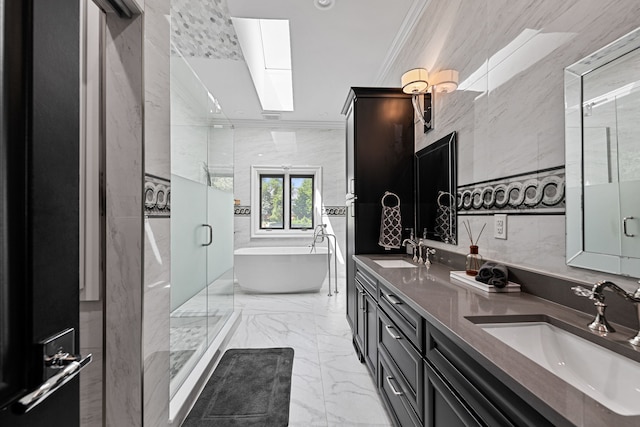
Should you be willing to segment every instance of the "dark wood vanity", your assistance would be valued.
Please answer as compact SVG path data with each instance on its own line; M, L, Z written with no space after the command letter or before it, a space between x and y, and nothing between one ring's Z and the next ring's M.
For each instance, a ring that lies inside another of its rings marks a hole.
M485 332L467 318L476 316L525 315L544 315L583 328L589 319L588 315L525 293L505 294L488 294L451 283L449 279L449 267L435 263L428 269L423 266L412 268L381 268L373 260L390 258L378 255L358 255L354 257L356 267L354 275L358 306L353 332L361 358L374 378L383 401L394 423L399 426L536 426L593 426L614 425L618 427L640 425L640 417L623 416L613 412ZM612 346L625 344L609 341Z

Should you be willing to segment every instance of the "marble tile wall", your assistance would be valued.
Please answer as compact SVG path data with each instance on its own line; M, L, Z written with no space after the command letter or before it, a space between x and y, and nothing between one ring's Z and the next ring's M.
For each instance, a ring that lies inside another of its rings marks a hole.
M633 0L572 0L561 2L550 0L511 1L507 0L484 0L474 1L454 0L446 2L430 2L420 20L383 80L385 85L396 87L403 72L414 67L426 67L432 72L452 68L459 71L459 87L456 92L436 95L435 106L434 130L426 134L419 133L417 127L416 150L423 148L454 130L458 132L458 186L564 165L564 116L563 71L565 67L640 26L640 3ZM508 220L508 240L493 239L493 216L459 216L459 222L468 219L478 232L484 222L488 224L478 245L485 257L530 269L550 272L555 275L592 282L608 275L565 266L565 217L561 215L509 215ZM460 246L433 245L462 253L466 252L465 236L460 235ZM634 284L622 278L615 277L618 282Z
M169 422L169 388L170 324L171 226L170 207L162 212L146 211L144 221L143 256L144 262L142 319L143 401L143 426L165 427ZM148 181L154 179L150 176L159 177L154 181L163 183L169 193L171 188L170 109L170 24L166 17L170 14L171 0L144 0L143 52L144 98L144 171Z
M91 363L83 369L80 379L80 426L87 427L101 425L103 414L103 396L102 392L103 372L103 306L102 301L80 301L80 355L92 354L93 359Z
M108 426L127 426L134 427L142 425L142 282L142 241L143 219L142 215L143 163L143 106L142 45L143 17L138 16L130 20L121 19L113 14L108 14L106 22L105 118L106 136L105 170L106 182L105 321L105 355L104 366L106 374L104 378L105 402L104 422Z
M324 206L344 206L345 184L345 136L344 129L316 128L281 128L235 127L234 176L234 198L240 200L240 205L250 206L250 174L252 165L266 165L321 166L323 180L322 187ZM308 238L303 239L289 238L285 239L251 238L250 229L251 225L250 216L235 215L235 249L251 246L303 246L311 243ZM345 268L344 259L346 239L346 216L323 215L322 220L337 237L338 253L338 267L339 279L345 277ZM281 132L291 132L295 134L295 143L277 145L272 135L272 131Z

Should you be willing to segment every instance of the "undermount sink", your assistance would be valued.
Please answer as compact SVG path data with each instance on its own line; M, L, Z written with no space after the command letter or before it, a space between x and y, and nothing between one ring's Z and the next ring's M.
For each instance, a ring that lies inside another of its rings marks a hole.
M482 321L468 317L482 329L573 386L616 413L627 416L640 414L640 363L612 351L544 321L508 323L487 323L486 318Z
M384 268L414 268L418 266L404 260L399 260L395 259L397 260L374 260L375 263Z

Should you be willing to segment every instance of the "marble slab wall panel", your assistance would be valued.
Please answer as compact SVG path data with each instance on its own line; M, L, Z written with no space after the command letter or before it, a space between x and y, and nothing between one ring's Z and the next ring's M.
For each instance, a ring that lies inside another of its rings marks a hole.
M142 15L130 20L123 20L110 13L107 17L106 41L105 100L106 151L105 156L106 195L105 308L105 412L104 417L106 426L127 426L134 427L142 425L142 242L143 219L142 215L143 163L142 131L143 127L142 31L143 23Z
M170 322L170 242L171 220L167 217L161 218L147 217L145 221L144 246L144 303L143 344L144 366L144 426L162 426L168 424L169 416L169 386Z
M145 4L144 47L144 53L145 117L145 173L168 178L171 172L170 161L170 104L169 83L170 79L169 50L170 25L166 17L170 10L170 0L146 0Z
M505 0L483 0L471 2L456 0L449 2L430 2L415 28L398 54L394 63L382 80L386 86L398 86L402 72L415 67L425 67L432 71L451 68L459 71L459 89L454 93L436 94L434 104L434 130L424 135L416 126L416 150L423 148L454 130L458 132L458 186L546 169L564 165L564 68L640 26L640 3L633 0L572 0L558 3L552 0L535 0L516 2ZM493 217L488 215L461 218L468 219L478 227L487 222L487 228L480 244L481 251L492 259L582 281L591 281L608 275L565 266L565 216L561 215L527 216L508 216L508 240L493 239ZM440 244L433 245L464 253L468 250L461 237L459 247ZM632 282L619 277L612 278L620 282Z
M344 206L345 188L345 170L344 129L303 128L272 128L236 127L234 134L235 143L234 152L234 199L240 199L240 206L250 206L250 174L252 165L266 165L321 166L323 179L323 202L325 206ZM251 246L275 246L306 245L310 243L308 238L296 239L250 239L250 216L235 215L235 248ZM346 234L345 216L323 216L323 222L329 220L337 239L339 250L344 254ZM278 143L278 139L273 136L272 132L293 132L296 138L289 138L287 144ZM340 277L344 277L344 263L339 268Z
M102 367L103 361L103 305L101 301L80 301L80 355L92 354L93 360L82 372L80 376L81 389L80 402L80 426L85 427L90 427L101 425L103 413L102 403L103 399L103 371Z
M142 326L143 338L143 426L166 427L169 422L169 393L170 317L171 232L170 207L159 212L145 209L143 247L144 255L143 322ZM166 17L170 14L170 0L146 0L144 18L144 98L145 102L144 117L144 170L147 177L154 176L160 179L147 178L147 182L162 183L166 188L167 200L170 204L171 148L170 57L170 24Z

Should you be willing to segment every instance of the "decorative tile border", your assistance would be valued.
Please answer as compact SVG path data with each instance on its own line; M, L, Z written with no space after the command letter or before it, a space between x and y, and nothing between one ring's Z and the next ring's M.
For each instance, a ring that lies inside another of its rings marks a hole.
M346 216L346 206L324 206L323 208L322 215L325 216Z
M346 216L346 206L324 206L322 212L322 216ZM251 206L234 206L234 216L251 216Z
M249 206L241 206L237 205L235 206L234 207L234 215L237 216L250 216L251 212L251 207Z
M170 217L171 187L170 180L149 174L145 174L144 199L144 205L145 215L149 217L162 218Z
M513 214L565 214L565 168L562 166L523 174L461 186L457 190L457 201L458 215L506 213Z

